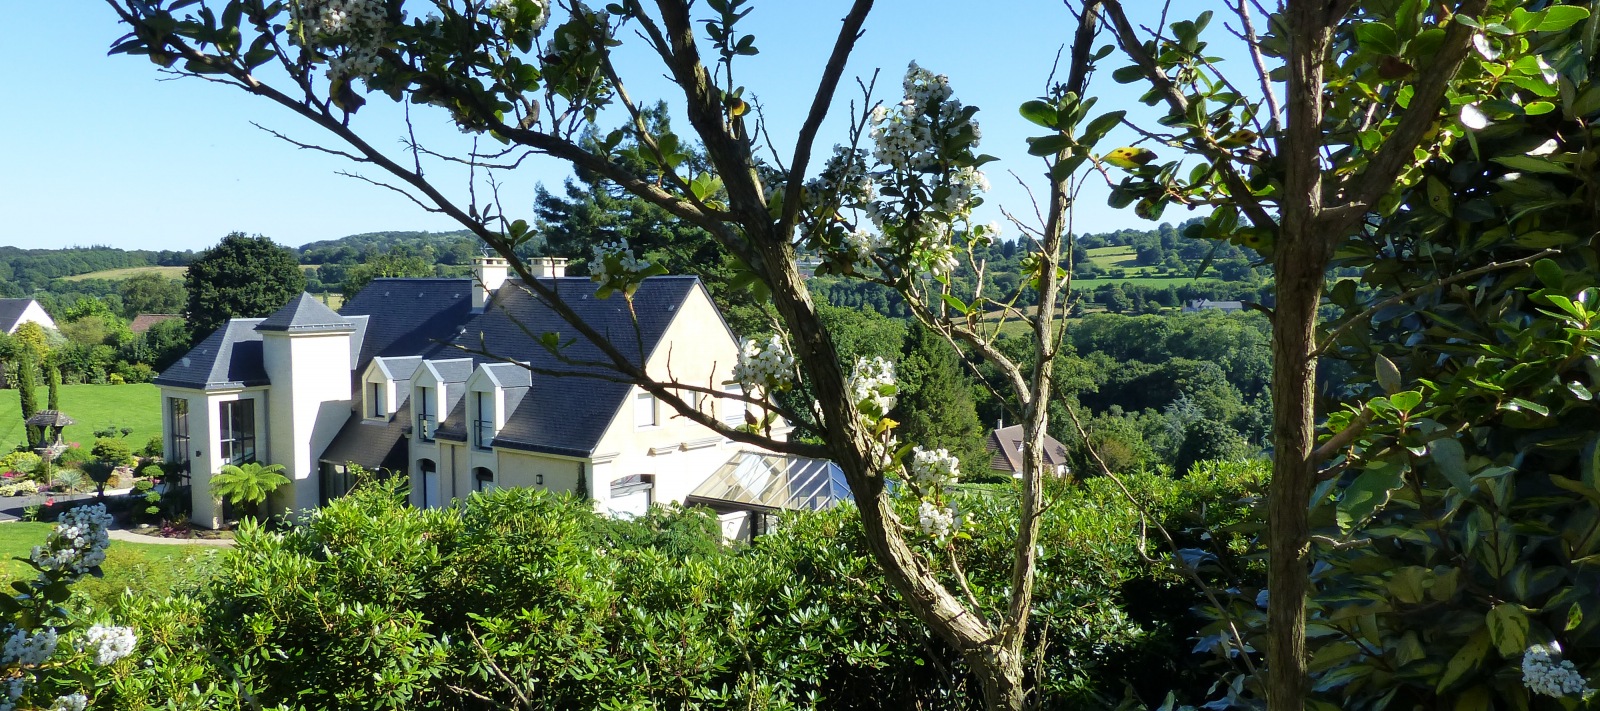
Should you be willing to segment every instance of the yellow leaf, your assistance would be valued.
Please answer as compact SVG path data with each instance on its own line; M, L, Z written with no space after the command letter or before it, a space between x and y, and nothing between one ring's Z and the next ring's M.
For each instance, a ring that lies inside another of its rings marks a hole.
M1115 166L1129 170L1133 170L1151 162L1158 158L1152 150L1135 147L1119 147L1104 155L1103 160Z

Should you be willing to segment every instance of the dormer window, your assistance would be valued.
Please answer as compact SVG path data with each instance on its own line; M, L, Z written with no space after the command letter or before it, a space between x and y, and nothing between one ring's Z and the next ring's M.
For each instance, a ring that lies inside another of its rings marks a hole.
M389 413L386 405L385 398L387 388L385 383L379 382L368 382L366 395L367 415L368 419L381 419L387 417Z
M432 389L425 387L417 387L416 392L416 432L420 441L432 442L438 425L437 412L432 396Z
M495 436L494 394L490 392L476 392L472 394L473 406L473 416L472 429L474 447L485 450L489 449Z

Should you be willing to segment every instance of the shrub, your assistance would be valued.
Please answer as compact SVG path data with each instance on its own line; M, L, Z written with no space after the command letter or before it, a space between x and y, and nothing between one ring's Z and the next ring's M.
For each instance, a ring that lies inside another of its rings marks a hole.
M97 439L92 449L92 454L96 460L120 466L131 466L136 460L130 447L124 439L107 437Z
M57 491L68 492L80 492L89 490L93 488L93 481L83 472L76 469L65 468L56 470L53 474L50 484L51 488Z
M160 458L164 457L164 442L161 435L153 435L146 443L139 453L142 456L148 458Z
M60 467L72 467L91 460L91 454L75 444L69 444L67 449L55 460L54 465Z
M30 479L17 481L0 486L0 497L8 497L23 496L38 493L40 489L39 482Z

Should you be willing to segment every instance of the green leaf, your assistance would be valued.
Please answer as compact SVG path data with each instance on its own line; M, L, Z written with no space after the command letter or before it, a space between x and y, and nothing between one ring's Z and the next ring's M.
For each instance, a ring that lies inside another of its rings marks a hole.
M1022 117L1033 123L1046 128L1057 128L1059 117L1056 108L1047 102L1036 100L1024 102L1018 110Z
M1537 261L1533 266L1535 274L1547 288L1561 290L1565 280L1565 270L1553 260L1546 258Z
M1513 603L1503 603L1490 610L1485 618L1491 639L1502 656L1509 658L1520 654L1527 649L1527 636L1530 624L1525 609L1520 605Z
M1527 172L1566 175L1571 175L1572 171L1568 167L1541 157L1525 156L1498 156L1491 160L1512 169Z
M1420 391L1412 390L1396 393L1390 397L1390 402L1397 409L1403 413L1408 413L1420 405L1423 400L1423 396Z
M1571 631L1577 628L1582 623L1583 617L1582 605L1574 604L1569 607L1566 617L1564 631Z
M941 294L944 303L959 313L965 315L969 313L970 307L960 299L949 293Z
M1102 138L1125 117L1126 111L1116 110L1099 116L1092 120L1085 128L1082 143L1091 147Z
M1394 29L1388 25L1380 22L1372 22L1358 25L1355 31L1361 49L1380 55L1398 55L1400 51L1400 40Z
M1479 628L1457 652L1447 664L1436 685L1436 691L1441 693L1478 666L1482 662L1491 646L1491 642L1487 630Z
M1062 150L1073 145L1072 138L1062 134L1057 134L1046 136L1026 139L1029 145L1027 151L1030 155L1039 156L1047 156L1057 154Z
M1534 29L1541 32L1552 32L1566 29L1589 17L1589 13L1587 9L1581 7L1566 5L1558 5L1543 11L1543 18Z
M1578 465L1580 469L1582 480L1592 488L1600 488L1600 435L1596 435L1581 449Z
M1396 654L1396 661L1401 667L1413 661L1425 658L1426 654L1415 631L1408 630L1402 637L1397 647Z
M1421 602L1425 599L1427 583L1432 576L1432 571L1426 568L1418 566L1407 566L1397 569L1387 582L1387 588L1393 597L1401 602L1409 604L1416 604Z
M1464 493L1472 491L1473 487L1467 467L1463 446L1456 440L1451 438L1435 439L1429 446L1430 454L1433 462L1454 488Z
M1379 384L1387 394L1393 395L1395 393L1400 392L1403 386L1401 374L1395 364L1382 354L1375 354L1376 376Z
M1337 508L1337 521L1341 529L1348 531L1366 520L1389 501L1392 491L1403 486L1403 468L1400 464L1385 463L1377 467L1362 472L1342 493Z

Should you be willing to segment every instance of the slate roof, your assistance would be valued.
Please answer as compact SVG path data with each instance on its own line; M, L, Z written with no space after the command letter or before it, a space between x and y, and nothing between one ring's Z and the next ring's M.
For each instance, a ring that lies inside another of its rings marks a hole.
M985 444L986 448L993 456L991 466L992 470L1016 473L1022 470L1022 462L1021 443L1024 435L1022 424L992 430ZM1045 439L1044 454L1046 462L1053 467L1069 463L1066 446L1046 434Z
M263 347L261 334L255 328L266 319L237 319L232 319L205 339L162 373L153 381L155 385L199 389L225 389L269 384L263 361Z
M0 300L0 330L11 333L19 324L19 320L30 304L34 303L35 299L27 298L7 298Z
M380 420L367 420L358 411L354 411L319 459L336 464L352 462L369 469L405 470L408 458L407 448L402 431L411 419L409 402L400 406L391 418Z
M471 317L472 281L467 279L415 278L377 278L342 306L339 312L343 317L368 316L367 324L353 370L362 374L374 356L414 356L433 357L445 349L441 344L452 340Z
M312 331L324 331L329 332L354 330L355 324L332 310L309 294L302 292L300 295L259 323L256 328L261 331L305 332Z
M132 333L139 334L149 331L151 327L162 322L172 320L179 320L183 319L183 315L173 314L139 314L129 323L129 329Z
M469 349L482 347L500 357L532 362L532 385L509 415L493 444L499 447L575 457L589 457L630 393L631 385L582 376L606 372L567 364L531 339L528 334L558 333L562 342L575 341L561 352L566 359L608 361L599 349L577 335L574 329L516 281L509 281L496 292L492 306L469 323L456 342ZM633 297L643 343L636 336L625 300L618 296L602 300L593 296L598 285L584 276L547 280L583 321L611 341L619 351L636 364L649 357L682 305L694 290L703 288L695 276L665 276L646 279Z

